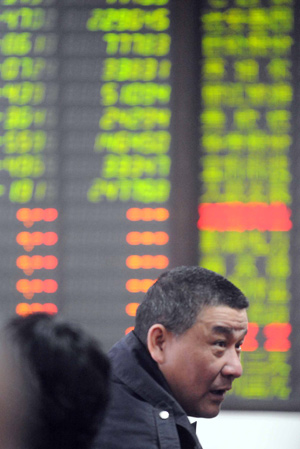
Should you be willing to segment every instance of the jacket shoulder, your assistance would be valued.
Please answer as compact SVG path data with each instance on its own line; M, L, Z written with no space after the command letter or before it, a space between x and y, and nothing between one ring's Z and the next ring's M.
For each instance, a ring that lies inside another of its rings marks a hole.
M156 436L155 409L150 404L143 400L133 392L125 385L114 379L111 389L111 400L104 420L101 427L96 443L97 449L103 448L108 449L114 449L118 448L127 449L131 449L137 447L140 449L152 449L159 447L156 440Z

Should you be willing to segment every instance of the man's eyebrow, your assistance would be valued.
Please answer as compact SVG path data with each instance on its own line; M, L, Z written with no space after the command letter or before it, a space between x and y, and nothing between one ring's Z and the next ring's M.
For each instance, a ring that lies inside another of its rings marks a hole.
M235 331L235 329L230 327L219 325L215 325L217 326L213 326L212 331L219 334L230 335ZM247 331L247 329L246 328L243 334L243 338L246 335Z
M232 328L224 326L218 325L217 325L212 328L213 332L228 335L232 334L233 330Z

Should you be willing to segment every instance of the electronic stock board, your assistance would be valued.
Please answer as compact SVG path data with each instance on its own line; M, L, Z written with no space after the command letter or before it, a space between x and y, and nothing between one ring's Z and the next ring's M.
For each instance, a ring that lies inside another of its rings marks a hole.
M184 0L0 0L0 231L1 322L15 314L24 315L42 310L80 323L101 340L105 350L133 327L136 309L144 294L160 273L173 266L198 264L223 274L243 290L250 300L249 333L243 348L244 376L238 380L224 407L234 409L300 410L300 363L297 357L300 337L299 276L298 157L297 116L299 112L297 14L292 0Z

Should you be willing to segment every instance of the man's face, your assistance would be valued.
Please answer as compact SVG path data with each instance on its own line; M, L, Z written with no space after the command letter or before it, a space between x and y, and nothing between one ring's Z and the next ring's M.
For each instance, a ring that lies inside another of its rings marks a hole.
M172 333L168 331L164 348L165 354L164 362L158 365L167 380L174 396L189 416L211 418L219 414L221 404L225 397L226 392L231 389L233 380L242 375L242 368L240 360L241 345L247 331L247 313L245 309L241 310L223 306L205 307L200 313L195 324L183 334L177 337Z

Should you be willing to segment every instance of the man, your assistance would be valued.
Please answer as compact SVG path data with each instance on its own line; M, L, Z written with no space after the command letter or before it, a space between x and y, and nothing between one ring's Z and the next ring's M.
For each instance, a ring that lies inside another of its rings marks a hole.
M145 296L144 300L137 310L135 330L125 337L113 347L109 354L112 365L112 399L96 442L96 448L115 449L197 449L201 448L194 429L187 416L211 418L218 414L226 393L231 389L234 379L240 377L242 373L240 358L241 346L247 331L247 313L248 301L241 291L226 279L211 271L198 267L179 267L161 275Z
M56 318L47 314L37 313L26 317L15 317L7 324L1 336L0 355L0 438L3 449L89 449L104 415L109 396L109 361L96 342L80 329L67 323L61 322Z

